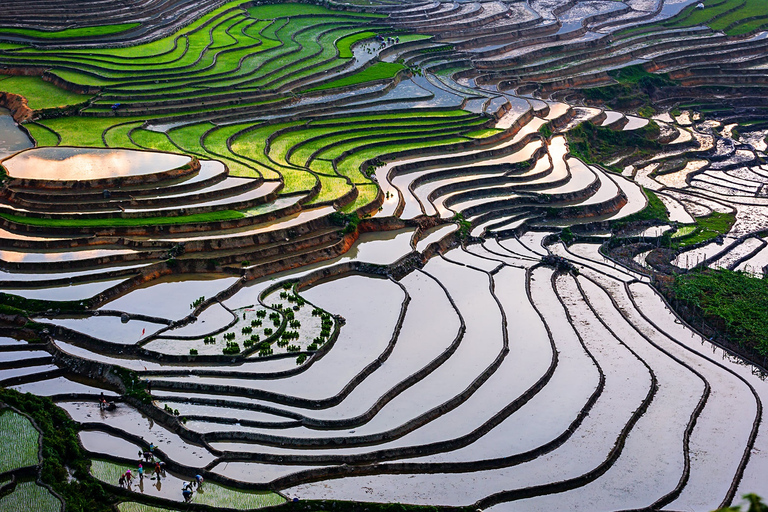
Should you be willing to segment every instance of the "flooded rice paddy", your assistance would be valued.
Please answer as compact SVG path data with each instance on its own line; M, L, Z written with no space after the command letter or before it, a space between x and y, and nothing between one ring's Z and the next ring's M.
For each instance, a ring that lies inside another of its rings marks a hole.
M23 152L4 161L3 165L11 178L57 181L82 181L146 175L177 168L189 163L190 159L183 155L169 154L120 149L102 150L104 149L56 147L58 148L39 148Z
M51 398L83 427L78 438L94 460L92 474L109 485L151 444L171 468L165 477L133 485L132 492L180 503L182 482L203 473L208 487L195 502L215 505L227 498L244 510L292 500L324 499L471 507L483 510L712 510L748 492L766 493L768 423L763 408L768 390L762 370L713 344L673 313L650 282L653 247L670 236L699 236L702 219L716 212L737 219L729 231L680 251L668 264L682 272L702 265L763 275L768 264L767 171L757 148L734 143L732 127L720 134L694 111L657 117L677 138L673 149L634 166L611 162L624 176L572 156L565 132L585 120L627 132L648 126L649 119L606 109L516 95L515 84L441 73L444 56L422 57L425 38L409 50L390 46L384 62L406 61L420 71L389 85L360 88L358 94L313 92L294 100L291 109L334 109L340 101L354 115L396 114L418 108L483 121L471 130L448 127L452 145L407 149L373 162L374 153L345 169L345 159L356 152L341 138L297 163L299 151L278 154L278 138L299 132L287 105L256 118L288 126L255 154L246 152L266 137L255 137L228 158L215 152L238 144L231 127L245 121L218 113L199 140L204 152L199 168L163 179L159 175L193 162L185 153L69 147L34 148L8 115L0 111L0 158L11 179L82 183L54 198L19 186L2 206L0 291L22 298L45 344L0 337L0 385ZM559 24L538 29L577 48L610 34L610 25L587 31L591 18L611 14L629 21L634 10L619 2L591 1L556 12L554 2L533 2L527 7L499 4L434 4L432 15L493 14L512 9ZM616 223L656 203L647 191L655 191L668 216L622 233L644 244L622 265L600 250ZM468 48L494 73L506 62L528 63L530 47L487 44ZM117 367L127 370L131 386L151 390L144 403L122 399L113 379ZM363 68L382 48L354 45L348 71ZM635 2L659 20L674 15L671 3ZM150 132L164 135L195 124L160 119ZM161 180L157 187L146 182L104 190L103 181L122 178ZM566 65L558 60L536 64L524 73L552 72ZM558 236L565 226L585 237L567 245ZM118 404L113 412L99 408L101 393ZM689 150L697 153L683 164L663 166ZM220 129L228 135L206 147L202 142ZM363 219L334 214L358 209ZM596 232L581 229L596 220L603 223ZM406 14L406 25L428 14ZM354 182L354 194L336 191Z

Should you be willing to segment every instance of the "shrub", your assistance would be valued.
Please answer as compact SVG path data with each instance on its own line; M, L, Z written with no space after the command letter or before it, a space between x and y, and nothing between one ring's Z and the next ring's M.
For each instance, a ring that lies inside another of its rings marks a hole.
M768 310L765 306L768 301L768 279L752 277L748 274L736 271L708 269L676 276L673 286L674 295L677 300L686 304L701 312L710 324L736 343L749 348L762 356L768 355L768 340L765 336L765 326L768 321Z
M297 357L296 362L296 364L299 365L303 364L306 360L307 358L307 354L301 354Z
M226 346L223 350L223 353L227 355L236 354L240 353L240 348L238 343L234 342L227 342Z

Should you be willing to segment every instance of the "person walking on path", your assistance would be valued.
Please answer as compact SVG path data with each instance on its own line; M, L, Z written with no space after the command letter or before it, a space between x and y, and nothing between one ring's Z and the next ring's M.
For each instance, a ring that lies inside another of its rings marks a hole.
M143 467L141 463L139 463L138 466L138 470L137 470L139 477L140 481L143 481L144 471Z

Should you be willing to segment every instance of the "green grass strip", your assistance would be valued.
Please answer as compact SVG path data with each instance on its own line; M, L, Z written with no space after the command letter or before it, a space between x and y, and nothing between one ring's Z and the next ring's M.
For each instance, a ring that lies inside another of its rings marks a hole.
M140 149L136 144L132 142L128 135L130 131L141 126L144 121L138 121L125 124L116 125L106 129L104 136L108 147L117 148Z
M378 194L378 187L374 184L365 184L363 185L357 185L358 195L356 199L351 203L343 207L342 210L345 213L351 213L375 201Z
M70 28L57 31L46 31L26 28L4 27L0 27L0 34L9 34L25 36L38 39L53 39L76 38L111 35L130 30L142 25L139 23L124 23L122 24L106 25L87 27Z
M34 139L37 147L41 147L58 146L58 139L54 133L42 126L34 123L30 123L23 125Z
M487 138L502 132L504 130L493 128L487 128L485 129L481 129L474 131L469 132L465 134L468 137L479 139Z
M41 77L35 76L10 76L0 75L0 91L18 94L27 99L28 105L32 110L39 110L53 108L58 108L85 103L92 96L78 94L62 89L49 82L44 81Z
M99 227L125 227L205 223L242 219L247 216L239 211L229 210L218 211L184 216L166 217L134 218L81 219L53 219L26 217L10 214L0 213L0 217L15 223L39 227L60 228Z
M271 19L288 17L292 17L300 15L315 15L319 14L326 15L333 15L344 14L352 17L373 18L383 18L387 15L369 13L345 12L332 10L318 5L295 3L282 3L280 4L263 5L248 8L247 11L253 18L260 19Z
M27 418L10 410L5 410L0 415L0 449L4 455L0 459L0 473L19 468L38 464L38 432Z
M765 306L768 302L768 279L754 278L745 273L721 269L715 270L708 269L676 276L672 287L677 300L686 302L703 312L711 324L738 344L749 347L764 356L768 354L768 339L765 335L765 327L768 323L768 310Z
M681 248L689 246L713 239L720 235L729 232L735 221L735 215L730 213L722 213L715 212L705 217L695 218L697 229L691 236L679 237L677 247Z
M669 222L669 219L666 207L656 194L649 189L643 188L644 193L647 197L648 201L647 205L640 211L618 220L613 223L614 226L622 226L631 222L651 220L656 220L664 222Z
M317 196L316 196L307 204L312 205L336 200L351 190L352 186L347 183L346 179L340 177L320 176L321 188Z
M397 73L406 68L401 64L397 63L377 62L371 66L355 74L332 81L326 84L309 89L309 91L324 90L349 86L367 82L390 79L394 78Z
M0 499L0 510L5 511L46 512L59 512L61 509L61 502L48 491L48 489L38 485L34 481L20 482L12 493Z
M175 153L179 153L180 151L177 147L172 144L165 133L156 132L142 128L133 129L129 134L130 138L139 146L146 149Z
M346 36L337 40L336 45L339 51L339 58L352 58L353 54L351 46L360 41L372 38L376 35L374 32L366 31Z
M104 131L114 126L122 123L143 121L143 119L137 118L97 117L60 117L39 121L39 123L53 130L61 136L62 140L60 145L69 146L104 147L104 143L101 136Z

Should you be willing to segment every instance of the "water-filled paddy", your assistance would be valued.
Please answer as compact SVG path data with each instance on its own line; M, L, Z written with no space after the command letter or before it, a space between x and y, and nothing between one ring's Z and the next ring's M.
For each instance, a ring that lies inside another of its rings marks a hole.
M0 107L0 159L6 158L18 151L32 147L32 142L26 134L19 129L10 113L7 109Z
M58 148L39 148L26 151L4 161L3 165L12 178L58 181L82 181L148 175L177 168L189 163L190 157L164 153L157 153L123 149L112 149L108 150L89 148L56 147Z

